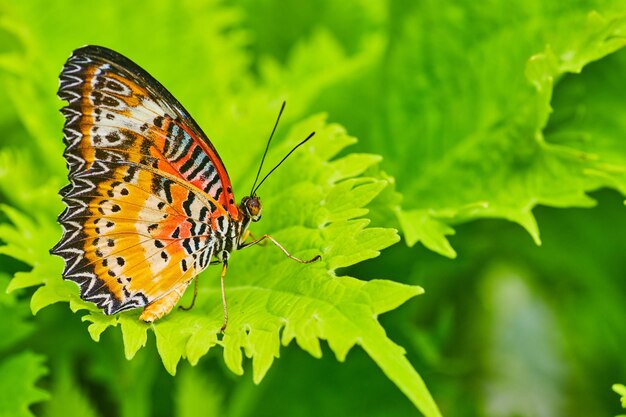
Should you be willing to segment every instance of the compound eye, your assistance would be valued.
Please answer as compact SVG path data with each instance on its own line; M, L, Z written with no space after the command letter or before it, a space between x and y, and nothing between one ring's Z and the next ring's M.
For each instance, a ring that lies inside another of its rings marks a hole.
M252 221L258 221L261 217L262 208L260 200L258 197L250 197L246 202L246 208L249 215Z

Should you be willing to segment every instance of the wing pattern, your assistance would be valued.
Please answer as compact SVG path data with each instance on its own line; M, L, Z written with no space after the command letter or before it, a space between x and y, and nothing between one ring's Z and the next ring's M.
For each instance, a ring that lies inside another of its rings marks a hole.
M64 278L78 283L82 299L93 302L108 314L152 304L167 297L178 299L191 280L208 265L213 255L233 244L223 240L239 215L228 175L216 151L197 125L176 99L146 72L126 58L106 48L88 46L75 51L66 63L60 77L59 97L69 103L62 110L66 120L64 130L65 154L71 183L60 192L68 208L58 217L65 233L51 252L65 258Z

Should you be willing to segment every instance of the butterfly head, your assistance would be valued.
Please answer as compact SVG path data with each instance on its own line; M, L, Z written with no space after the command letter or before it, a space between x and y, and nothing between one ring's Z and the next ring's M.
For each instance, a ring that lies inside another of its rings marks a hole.
M261 219L262 209L262 205L259 197L255 195L243 197L240 207L240 211L253 222L257 222Z

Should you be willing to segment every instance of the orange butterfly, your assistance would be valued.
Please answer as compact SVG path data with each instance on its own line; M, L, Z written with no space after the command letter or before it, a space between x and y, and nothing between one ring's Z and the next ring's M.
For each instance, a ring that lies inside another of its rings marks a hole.
M319 256L305 261L292 256L269 235L247 242L249 224L261 218L262 206L256 191L266 178L298 147L312 137L314 132L287 154L240 203L236 204L229 176L215 148L186 110L161 84L131 60L107 48L87 45L73 52L61 72L58 96L69 104L61 110L65 117L64 137L69 183L60 193L68 208L58 217L64 231L62 238L50 252L65 259L64 278L79 284L81 298L94 303L108 314L144 306L140 319L149 323L169 313L181 297L192 280L213 261L223 263L221 282L225 329L228 319L224 289L224 278L231 252L269 239L291 258L303 263L319 260Z

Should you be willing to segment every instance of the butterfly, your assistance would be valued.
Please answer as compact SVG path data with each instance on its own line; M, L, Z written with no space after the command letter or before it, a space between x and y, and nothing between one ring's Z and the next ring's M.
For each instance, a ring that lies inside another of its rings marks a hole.
M197 294L197 275L211 263L222 263L221 284L224 313L223 332L228 322L224 280L231 252L269 239L289 257L303 263L315 262L320 256L307 260L297 259L268 234L253 239L248 230L250 223L261 220L262 204L256 192L265 179L297 148L313 136L314 132L294 148L256 185L270 143L283 110L283 105L270 136L251 193L237 204L226 168L212 143L181 104L155 79L131 60L112 50L98 46L85 46L74 51L60 73L58 96L69 104L60 110L65 117L64 140L69 183L59 192L67 207L57 219L63 228L63 236L50 252L66 260L62 278L78 283L82 300L92 302L106 314L114 314L125 310L144 307L139 319L150 323L169 313L177 303L191 282L195 279L193 303Z

